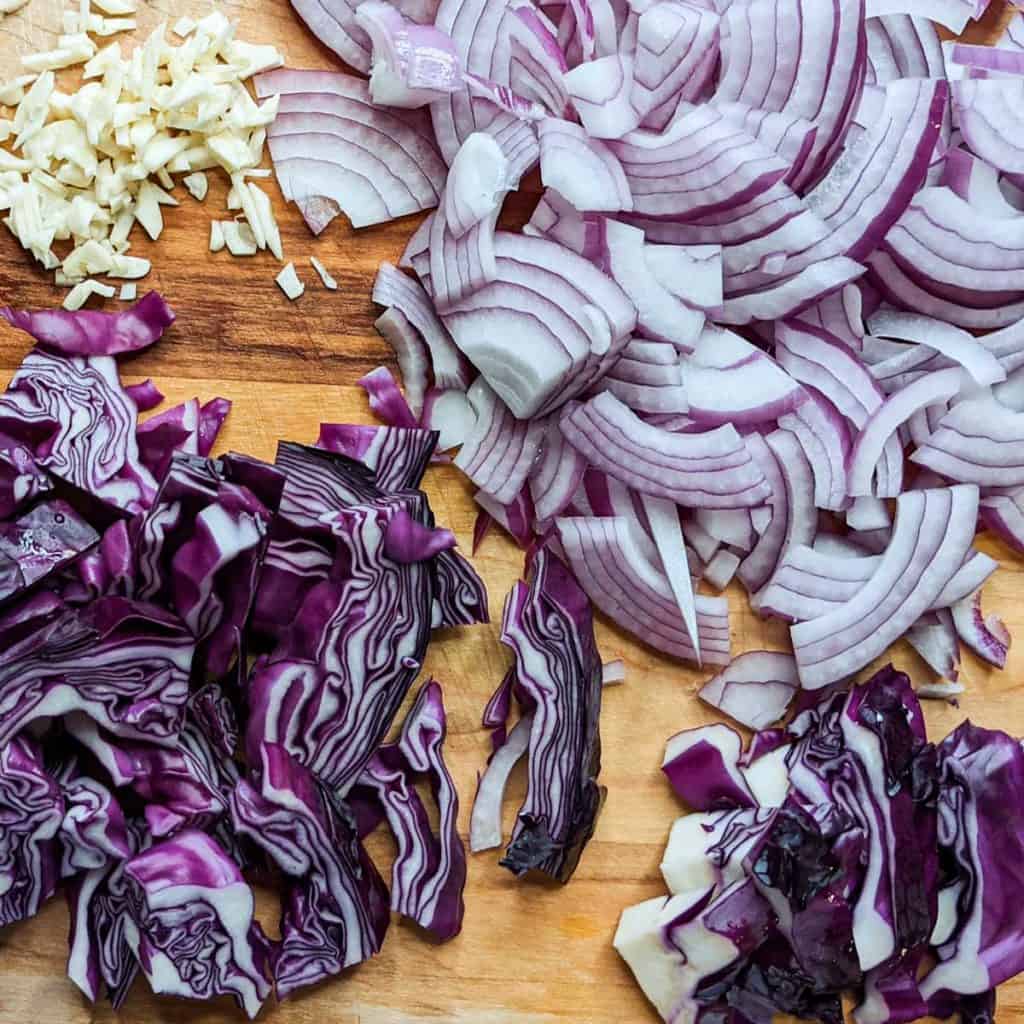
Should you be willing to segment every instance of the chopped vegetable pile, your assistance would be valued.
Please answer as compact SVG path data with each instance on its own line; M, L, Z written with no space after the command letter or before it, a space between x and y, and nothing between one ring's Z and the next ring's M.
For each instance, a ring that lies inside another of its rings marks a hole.
M117 1008L140 972L155 991L200 999L228 993L253 1017L273 990L281 998L376 954L394 910L443 942L461 930L467 859L456 826L459 802L443 758L446 716L439 683L422 684L394 742L384 741L422 666L432 629L487 621L486 593L449 531L437 527L420 483L438 438L428 430L324 424L316 447L282 441L274 465L237 453L208 457L231 403L193 400L138 421L163 400L152 381L124 387L114 357L154 344L175 317L157 293L150 293L124 313L1 311L36 341L0 403L0 927L31 917L61 887L72 911L68 975L92 1001L107 995ZM385 818L399 846L389 887L368 857L361 840ZM254 878L274 883L281 897L280 939L269 938L254 915ZM436 830L415 784L428 780L440 813ZM581 747L581 792L593 785Z
M1019 894L1024 846L1024 753L1019 739L964 722L938 744L928 742L921 709L907 676L889 666L861 685L798 712L786 728L756 733L742 753L740 736L722 724L690 730L670 739L663 767L670 783L693 812L675 821L660 867L670 894L624 910L614 944L665 1021L770 1021L775 1013L842 1024L842 995L854 995L856 1024L909 1021L928 1015L985 1024L995 1018L995 986L1024 970L1024 938L1012 903Z

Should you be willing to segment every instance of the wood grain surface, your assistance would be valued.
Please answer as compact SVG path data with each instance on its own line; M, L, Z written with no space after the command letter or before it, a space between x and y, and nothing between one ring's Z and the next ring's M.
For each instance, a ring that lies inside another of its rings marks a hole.
M377 959L280 1005L268 1005L260 1017L283 1024L462 1024L649 1024L657 1019L610 944L622 908L665 891L657 868L672 819L683 811L658 771L665 740L672 732L716 719L694 696L707 674L684 667L645 648L601 618L597 635L603 657L625 659L628 682L606 693L602 717L603 771L609 798L574 879L565 887L517 881L497 865L498 851L470 857L464 932L448 945L435 947L410 927L395 923ZM225 183L211 174L211 192L203 205L178 189L181 207L165 210L166 229L157 244L133 235L134 253L152 258L154 267L144 286L160 288L180 317L158 347L124 364L129 381L152 376L171 401L222 394L235 403L220 445L272 459L278 438L312 441L321 421L372 422L356 379L392 356L372 327L371 281L381 259L396 259L417 221L411 218L356 233L340 218L317 240L272 186L286 254L308 285L305 297L290 305L273 282L279 267L268 253L244 259L207 252L208 221L224 216ZM0 932L0 1024L71 1024L118 1019L128 1024L238 1020L241 1014L226 1000L204 1005L154 997L140 980L120 1014L87 1003L65 976L67 911L59 898L30 922ZM510 660L493 624L438 635L424 669L442 681L449 713L447 755L462 798L460 822L465 835L476 776L489 750L479 712ZM964 717L1024 736L1024 644L1011 651L1006 672L994 673L969 656L964 669L968 687L958 709L938 702L926 708L930 730L939 739ZM279 45L293 66L333 67L335 62L294 17L286 0L226 0L219 7L240 21L240 38ZM16 74L20 54L52 46L62 7L58 0L32 0L26 9L0 22L0 75ZM0 300L16 306L55 306L63 295L0 227ZM464 551L469 548L475 511L467 485L456 470L431 468L425 485L440 522L453 528ZM1004 564L986 590L987 608L1001 613L1013 633L1024 636L1024 565L1009 550L983 537L980 545ZM495 531L473 561L488 585L494 619L521 566L521 553ZM786 647L785 629L751 615L743 593L729 591L734 650ZM207 3L141 0L140 34L161 20L207 13ZM6 380L26 352L25 336L4 327L0 332L0 372ZM1024 979L1000 990L1000 1021L1024 1021ZM340 283L335 293L324 292L307 262L315 253ZM892 654L897 664L922 677L926 669L903 643ZM991 38L1005 12L998 3L970 38ZM524 777L517 774L505 805L507 829L524 792ZM386 870L391 850L378 834L370 851ZM277 913L272 895L260 899L261 916L271 929ZM512 220L530 207L528 195L510 203Z

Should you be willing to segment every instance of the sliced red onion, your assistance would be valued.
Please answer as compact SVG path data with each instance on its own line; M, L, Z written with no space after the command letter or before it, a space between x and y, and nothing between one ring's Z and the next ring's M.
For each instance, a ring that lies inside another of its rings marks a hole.
M689 408L681 370L677 362L669 364L653 364L623 357L619 359L602 379L599 386L603 390L607 390L635 412L651 414L668 415L685 413ZM657 346L658 342L638 342ZM675 355L675 347L667 345L671 349Z
M786 279L758 290L745 293L731 292L727 294L720 320L727 324L743 325L758 320L775 320L799 313L803 309L860 277L866 269L860 264L845 257L833 257L806 268Z
M719 550L704 568L702 578L719 591L724 590L732 580L740 563L740 557L732 552L724 548Z
M460 349L465 352L516 416L523 418L542 414L585 389L603 357L617 354L635 324L635 308L618 285L590 263L564 247L544 239L498 231L494 242L499 278L457 303L443 318Z
M868 260L873 271L872 280L893 304L966 328L1003 328L1024 316L1024 219L1010 220L983 214L947 188L924 188L914 198L905 213L887 235L883 245Z
M850 460L848 483L849 493L855 496L872 494L872 479L888 438L918 410L953 397L958 393L962 385L962 371L956 367L928 374L887 398L883 404L869 419L856 441ZM890 478L888 486L879 488L878 497L896 497L899 483Z
M977 489L967 485L942 489L907 492L900 496L891 540L873 577L848 601L824 616L792 626L791 635L804 688L817 689L845 678L878 656L922 615L963 562L972 541L977 513Z
M1019 216L1021 211L1008 199L1001 186L999 171L989 164L961 148L949 150L944 159L942 176L938 184L948 186L961 198L984 213L995 217L1012 218Z
M429 283L424 278L424 286L429 288L435 311L443 315L463 298L477 291L496 279L498 274L494 248L494 229L497 217L497 211L475 225L457 239L448 228L446 216L439 210L432 216L429 249ZM456 187L454 176L450 175L446 193Z
M1014 487L1024 484L1024 414L1009 410L993 399L978 399L961 402L950 409L926 443L912 454L911 460L952 480L992 487Z
M917 343L938 352L964 367L979 385L990 385L1006 379L1006 373L995 356L987 348L965 331L952 325L928 317L886 309L882 309L873 314L867 323L871 334L879 337Z
M510 60L509 81L512 88L518 93L541 104L546 110L558 117L564 116L568 106L568 98L564 78L567 67L565 56L558 42L556 28L531 0L512 0L509 5L510 15L505 22L510 41Z
M414 415L418 417L422 409L427 387L427 378L430 366L427 350L422 338L401 311L390 307L375 322L374 326L381 335L392 347L401 373L406 399Z
M710 104L687 108L663 133L637 131L608 144L621 163L632 193L635 213L656 217L675 217L691 221L701 216L731 209L760 195L784 177L788 169L784 161Z
M932 21L925 17L913 17L907 14L893 14L869 18L865 25L868 50L868 81L881 86L901 78L945 78L946 74L940 39Z
M863 319L864 311L863 294L859 286L864 281L861 280L827 296L814 305L803 310L800 315L801 323L810 324L825 331L854 352L860 352L863 346L865 331Z
M1011 642L1011 636L1002 620L992 613L984 617L981 606L981 589L951 606L951 611L954 625L959 639L985 661L1001 669L1005 667L1008 652Z
M869 19L883 16L905 14L917 18L926 18L945 26L953 34L960 34L976 12L974 0L867 0L865 11Z
M637 327L647 337L671 343L684 351L691 351L704 324L703 312L688 307L659 280L646 265L646 249L643 230L609 219L602 221L604 258L612 275L637 309Z
M503 745L496 750L479 781L471 813L470 828L470 850L474 853L501 846L503 842L501 815L504 793L512 770L528 750L533 719L532 713L523 716L510 731Z
M794 412L778 417L778 425L796 436L811 466L814 480L814 499L817 507L828 510L842 510L848 506L846 469L851 447L850 432L844 419L828 399L812 389L805 389L807 399Z
M445 192L443 209L447 227L455 238L460 238L476 225L485 220L499 209L504 196L514 183L510 178L509 160L496 140L485 132L475 132L469 136L459 149L452 163Z
M892 519L885 501L872 495L864 495L856 497L846 515L847 526L853 531L868 531L891 528Z
M822 616L854 597L879 568L881 556L830 556L804 545L794 545L786 550L771 580L759 595L761 610L794 621L804 621Z
M632 105L644 115L670 102L693 101L702 89L717 54L720 18L713 11L687 2L655 2L641 12L638 20L635 74L630 97Z
M623 518L566 517L556 520L556 527L566 556L577 579L594 604L623 628L656 649L684 660L696 661L696 655L670 585L660 566L654 565L642 550L627 520ZM696 595L695 602L702 663L725 666L730 660L728 604L725 599Z
M541 451L531 470L529 484L537 520L543 523L561 514L568 507L579 487L586 469L586 462L575 449L566 442L556 417L546 423Z
M355 19L372 43L372 68L370 78L370 94L374 102L381 105L408 108L422 107L462 87L459 60L450 36L430 26L418 25L405 19L398 10L382 0L364 0L356 10Z
M737 571L737 575L749 593L753 594L761 588L770 577L785 546L789 520L789 505L786 486L774 452L760 433L752 433L746 440L748 449L764 475L771 492L766 503L771 512L771 518L749 555L742 561Z
M769 614L774 610L766 605L764 596L787 551L797 545L810 545L817 531L818 514L814 502L814 488L813 471L797 438L788 430L777 430L766 438L765 442L776 462L782 496L778 503L780 514L777 526L773 507L773 521L750 557L757 554L765 541L763 560L757 566L759 571L755 574L746 572L747 561L741 567L741 579L750 588L749 579L764 576L766 581L755 591L751 591L751 605L760 613ZM774 550L778 552L767 573L762 572L767 564L767 557Z
M687 554L679 521L679 510L675 504L663 498L641 495L643 507L664 574L668 580L689 635L698 665L701 658L693 584L687 559Z
M1019 174L1024 172L1024 152L1017 128L1024 95L1024 80L1018 79L962 79L951 84L952 96L958 125L966 143L977 156L1001 171ZM1013 66L1005 68L1015 75L1024 73L1024 55L1010 52L1005 60ZM963 47L953 46L954 60L963 55ZM994 60L1000 52L988 47L983 47Z
M799 687L799 679L795 660L791 654L759 650L742 653L722 672L707 682L699 692L698 697L754 731L766 729L782 717Z
M716 313L721 309L723 298L722 273L722 248L717 245L699 245L683 246L645 243L644 253L646 267L664 287L689 307L702 310L709 315Z
M947 609L940 612L930 612L923 616L911 627L905 636L908 642L940 679L956 682L960 668L960 655L959 644L951 613ZM922 693L922 687L918 687L918 693L925 697L929 694Z
M533 540L533 530L536 519L528 490L524 489L510 502L503 505L481 490L474 494L474 500L492 521L499 523L520 547L527 548ZM474 547L478 547L489 528L489 521L478 518L474 531Z
M1020 553L1024 553L1024 491L1015 490L1007 494L984 496L980 503L980 518L985 527L996 534L1005 542Z
M827 330L798 319L784 321L775 325L775 356L779 364L795 379L818 390L857 428L862 428L869 416L879 408L884 400L883 392L859 358L838 338Z
M632 199L626 179L618 160L600 139L590 138L584 128L572 122L554 118L548 118L538 123L538 136L540 148L541 180L546 187L555 189L579 211L606 211L632 210Z
M500 399L481 377L467 391L467 397L476 415L476 422L454 461L455 465L496 502L504 505L510 503L522 490L538 452L545 428L541 420L517 420Z
M444 389L451 388L465 390L472 379L466 361L437 317L429 298L418 283L385 261L379 267L372 294L373 301L385 307L393 307L402 313L422 336L430 353L435 386Z
M714 424L734 423L744 426L771 421L799 407L808 398L805 390L767 355L733 332L708 324L695 342L693 354L682 362L685 385L690 407L689 415L699 423Z
M438 432L437 449L443 452L462 444L476 424L476 414L464 391L451 389L446 390L431 389L427 394L420 421L424 428Z
M502 23L507 15L507 5L501 0L440 0L433 26L451 37L469 88L436 101L430 107L436 141L446 162L450 165L464 140L477 130L487 130L494 136L517 118L491 101L501 99L495 93L499 90L509 91L510 44ZM490 93L490 101L473 92L482 87Z
M371 45L365 33L356 20L355 13L359 4L358 0L291 0L292 7L315 36L326 46L337 54L343 61L359 71L369 72L371 64Z
M693 522L714 541L724 544L748 553L757 541L751 519L751 512L746 509L722 509L696 508L693 514ZM714 551L703 560L710 561Z
M998 562L983 552L972 551L964 563L948 582L933 602L932 609L940 609L949 607L961 601L981 587L998 568Z
M565 86L587 134L598 139L620 139L639 125L640 114L631 102L634 70L633 57L619 54L609 54L578 65L564 75Z
M434 207L440 198L446 172L425 114L419 111L383 110L373 105L367 82L342 73L282 68L255 76L258 97L280 94L279 114L267 129L268 143L284 198L295 202L311 230L318 235L339 212L345 212L355 229Z
M602 667L602 686L609 686L623 683L626 679L626 669L625 664L622 659L616 659L604 663Z
M692 548L699 559L705 564L711 561L721 545L721 541L714 537L694 518L686 521L682 525L684 536L688 545ZM697 509L694 516L702 510Z
M730 423L701 434L673 434L643 422L607 391L564 415L560 423L567 439L592 465L639 492L667 498L683 505L726 508L747 507L761 504L768 496L768 486L735 428Z

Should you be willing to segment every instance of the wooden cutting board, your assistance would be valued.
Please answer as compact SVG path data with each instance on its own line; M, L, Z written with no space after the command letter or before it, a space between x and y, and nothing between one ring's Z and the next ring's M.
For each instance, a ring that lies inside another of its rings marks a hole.
M644 1024L658 1020L610 945L620 910L665 890L657 868L671 821L683 811L658 771L666 738L679 729L717 720L694 696L708 675L659 656L600 618L597 634L604 659L624 658L628 682L606 693L602 715L603 772L608 797L594 837L568 887L516 880L497 865L498 851L470 857L464 932L449 944L435 948L411 927L395 923L378 958L262 1014L282 1024L435 1024ZM224 395L235 403L220 445L271 460L278 438L313 441L321 421L372 422L363 393L353 382L392 355L372 327L371 282L380 260L396 260L417 221L413 218L355 233L341 217L317 240L309 234L297 212L274 194L286 254L308 286L302 299L288 304L273 281L279 266L268 254L242 259L207 252L208 221L223 217L226 187L211 174L213 185L204 205L183 194L180 208L165 211L166 231L156 245L141 238L132 251L153 259L154 269L144 285L160 289L178 313L178 321L155 349L123 364L129 381L152 376L171 401ZM489 740L478 724L482 707L510 660L497 638L502 601L522 565L518 550L494 530L473 561L488 585L495 624L442 633L432 644L426 670L442 681L450 720L446 754L462 796L460 823L465 835L477 773L486 761ZM115 1019L108 1006L89 1006L65 976L67 911L59 898L30 922L0 932L0 1024L74 1024ZM963 718L1024 736L1023 650L1017 647L1003 673L992 672L968 655L964 673L969 687L958 708L934 702L926 710L933 737L941 738ZM239 38L277 44L293 66L330 68L336 63L294 17L286 0L226 0L219 7L240 22ZM63 5L55 0L32 0L26 9L0 22L0 74L16 74L19 55L52 46ZM0 228L0 299L7 305L37 307L58 304L63 295ZM131 1024L240 1019L227 999L207 1005L154 997L140 980L118 1018ZM453 468L431 468L425 485L440 523L452 527L464 552L470 547L475 510L468 485ZM986 589L987 608L1000 612L1013 632L1024 636L1024 565L1007 548L984 537L979 545L1005 564ZM786 647L785 629L751 615L742 592L729 590L734 650ZM198 18L210 8L197 0L143 2L139 31L187 13ZM26 352L25 336L5 327L0 332L0 372L6 380ZM1024 1020L1023 979L1000 992L1000 1020ZM340 282L335 293L322 290L307 259L315 253ZM903 643L892 654L897 664L923 679L926 669ZM506 801L506 833L525 790L519 774ZM1003 12L995 10L970 35L991 39ZM386 871L389 842L377 834L370 850ZM261 901L261 917L273 927L277 909L269 893ZM527 196L512 201L512 215L529 209Z

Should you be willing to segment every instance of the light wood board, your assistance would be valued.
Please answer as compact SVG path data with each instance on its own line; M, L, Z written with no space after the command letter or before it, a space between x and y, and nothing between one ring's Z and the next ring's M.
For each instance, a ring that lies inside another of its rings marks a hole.
M597 830L572 881L564 887L518 881L497 865L498 851L470 857L464 932L453 942L436 948L407 926L394 924L377 959L280 1005L269 1005L261 1017L282 1024L484 1024L649 1024L657 1019L610 945L619 913L626 906L665 891L657 868L671 821L683 811L658 771L665 739L677 730L716 719L694 696L705 674L660 656L599 618L598 638L603 657L625 659L628 682L606 693L602 715L603 781L609 793ZM181 208L165 210L166 231L156 245L141 239L132 251L153 258L154 269L144 286L159 288L178 312L179 320L155 349L124 363L128 380L152 376L171 401L224 394L235 403L220 445L270 459L280 438L313 441L321 421L373 422L356 378L392 357L371 326L376 314L368 295L378 262L396 259L416 223L415 217L356 233L340 218L317 240L271 185L287 255L308 285L305 297L289 305L273 281L279 267L267 253L244 260L207 252L208 221L224 216L224 183L217 179L202 206L181 190ZM57 898L35 920L0 932L0 1024L72 1024L119 1019L129 1024L240 1019L227 1000L205 1005L153 997L140 980L120 1014L88 1005L65 976L67 911ZM465 835L476 776L488 754L488 737L478 724L482 707L510 660L496 636L502 600L521 569L521 553L495 530L473 561L488 585L495 624L445 633L432 644L426 670L442 681L449 714L448 759L463 799L459 822ZM994 673L969 656L964 667L969 689L959 709L931 703L926 713L934 738L942 737L964 717L1024 736L1024 644L1011 651L1006 672ZM286 0L234 0L219 6L241 22L240 38L279 45L294 66L331 67L335 62L294 17ZM54 0L33 0L22 12L0 22L0 74L16 73L19 54L52 46L62 5ZM15 306L55 306L63 295L0 227L0 300ZM454 469L431 468L425 484L440 523L449 525L468 552L475 512L469 487ZM1005 564L987 588L987 607L1002 614L1012 632L1024 637L1024 564L1007 549L984 538L980 545ZM729 591L734 650L786 647L785 629L753 616L742 593ZM140 30L185 13L198 17L210 8L194 0L143 2ZM8 377L26 351L25 336L4 327L0 332L0 376ZM1023 980L1000 991L1000 1020L1023 1019ZM323 291L307 261L315 253L340 282L336 293ZM506 803L506 826L510 825L525 788L520 774ZM893 660L920 676L926 670L902 644ZM991 38L1001 13L995 10L971 38ZM387 865L388 843L378 835L370 848L380 864ZM261 915L270 922L277 914L269 897L261 899ZM512 217L530 207L526 196L512 202Z

